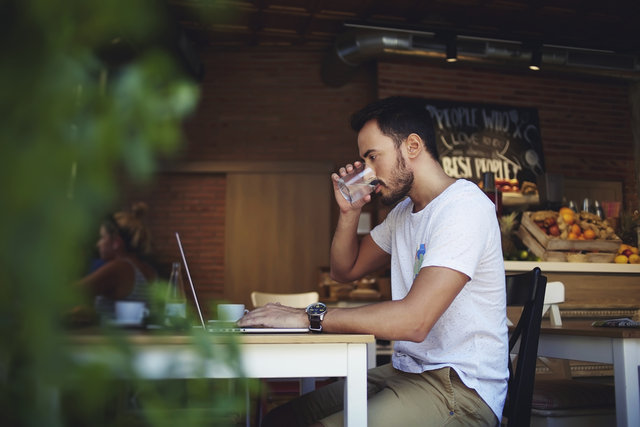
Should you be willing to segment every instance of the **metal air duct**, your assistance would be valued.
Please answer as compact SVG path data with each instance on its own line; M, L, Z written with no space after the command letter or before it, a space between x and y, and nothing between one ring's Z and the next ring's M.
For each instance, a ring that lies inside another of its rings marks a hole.
M446 52L446 40L434 32L421 32L361 26L354 27L338 36L333 47L325 57L322 68L322 81L331 86L342 86L348 82L361 64L384 57L401 56L412 56L421 58L445 60ZM613 52L551 45L542 45L542 69L564 72L602 75L633 80L640 80L640 64L637 57L630 55L617 54ZM531 48L520 41L501 40L457 35L458 59L462 62L483 63L496 65L505 64L522 65L523 69L527 67L531 58Z

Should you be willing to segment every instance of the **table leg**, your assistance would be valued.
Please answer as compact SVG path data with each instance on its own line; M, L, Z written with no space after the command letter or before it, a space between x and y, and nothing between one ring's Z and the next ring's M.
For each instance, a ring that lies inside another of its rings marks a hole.
M344 422L345 426L353 427L358 426L367 427L367 348L366 344L348 344L347 374L345 384L345 395Z
M621 339L614 341L613 347L614 369L616 408L616 422L619 427L632 427L640 425L640 394L639 371L638 361L640 356L640 344L635 340L627 340Z

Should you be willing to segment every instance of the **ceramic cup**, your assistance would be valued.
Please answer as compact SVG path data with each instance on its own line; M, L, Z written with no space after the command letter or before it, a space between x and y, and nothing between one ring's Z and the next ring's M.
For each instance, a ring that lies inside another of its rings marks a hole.
M143 323L145 317L148 316L149 312L144 302L140 301L117 301L115 304L115 319L118 323L135 325L139 325Z
M217 306L218 320L226 321L230 322L234 322L238 320L244 316L249 311L245 309L245 304L218 304Z

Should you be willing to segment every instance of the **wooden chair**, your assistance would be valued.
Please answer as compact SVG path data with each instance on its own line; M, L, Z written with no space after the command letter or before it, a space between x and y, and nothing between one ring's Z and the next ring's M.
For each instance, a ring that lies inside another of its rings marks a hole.
M522 312L520 317L509 338L509 353L517 353L515 371L509 354L509 376L507 398L503 414L503 424L512 427L530 426L531 408L534 384L538 345L547 279L541 273L540 268L536 267L532 271L524 273L506 276L507 306L522 306Z
M291 293L287 294L277 293L272 293L257 291L253 291L251 294L251 300L254 308L270 303L278 302L287 306L299 308L304 308L311 304L319 301L319 293L315 291L300 293Z

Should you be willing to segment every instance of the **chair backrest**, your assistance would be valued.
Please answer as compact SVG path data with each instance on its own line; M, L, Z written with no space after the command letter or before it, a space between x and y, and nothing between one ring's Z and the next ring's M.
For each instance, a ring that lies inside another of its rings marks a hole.
M516 364L514 371L509 355L509 368L510 373L507 397L503 414L507 421L507 425L511 427L530 426L531 407L534 384L538 345L547 279L541 273L540 268L536 267L532 271L524 273L506 276L507 306L523 306L522 312L519 320L513 329L509 339L509 353L517 353ZM513 348L519 343L517 351Z
M258 307L270 303L278 302L284 305L297 308L304 308L311 304L319 301L319 293L315 291L300 293L283 294L254 291L251 294L251 300L254 307Z

